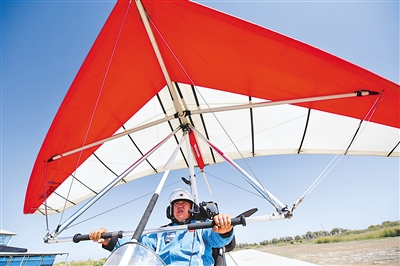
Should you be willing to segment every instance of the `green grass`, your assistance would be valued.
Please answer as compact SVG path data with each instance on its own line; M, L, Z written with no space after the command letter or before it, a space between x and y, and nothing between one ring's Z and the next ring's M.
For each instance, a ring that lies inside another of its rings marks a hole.
M361 240L376 239L388 237L393 237L400 236L400 226L390 226L392 227L375 228L371 228L364 230L356 230L348 232L344 234L336 234L338 235L320 237L314 240L314 244L329 243L339 242L354 241Z

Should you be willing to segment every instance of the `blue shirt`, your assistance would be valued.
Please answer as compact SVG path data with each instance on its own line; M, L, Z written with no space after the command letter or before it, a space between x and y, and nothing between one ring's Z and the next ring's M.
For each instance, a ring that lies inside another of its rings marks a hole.
M206 229L173 231L167 232L147 234L142 236L139 241L142 244L154 250L167 265L190 265L209 266L214 265L214 260L212 256L212 248L219 248L228 244L231 242L234 236L233 231L223 235L216 233L210 228ZM130 238L123 238L116 243L114 250L124 243L129 242Z

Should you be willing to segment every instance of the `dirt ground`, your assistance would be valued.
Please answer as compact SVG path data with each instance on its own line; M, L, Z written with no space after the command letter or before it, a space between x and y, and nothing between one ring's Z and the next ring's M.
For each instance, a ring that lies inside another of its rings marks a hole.
M282 246L267 246L257 249L258 250L281 256L309 262L320 265L393 265L400 266L400 255L399 251L400 243L400 237L392 237L390 238L358 241L321 244L306 244Z

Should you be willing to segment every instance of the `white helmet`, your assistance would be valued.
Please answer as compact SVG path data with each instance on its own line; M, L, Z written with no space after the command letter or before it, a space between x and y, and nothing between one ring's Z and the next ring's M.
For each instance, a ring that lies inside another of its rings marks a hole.
M191 194L187 189L183 188L178 188L172 192L169 198L170 204L167 208L166 213L167 218L172 220L172 221L177 223L180 224L175 218L173 214L173 206L175 202L182 200L190 202L192 207L191 206L192 210L194 208L193 206L194 202L193 198ZM185 224L188 221L184 221Z
M178 188L172 192L169 198L169 199L171 206L172 207L175 202L181 200L190 201L188 202L192 203L194 202L193 198L191 194L187 189L183 188Z

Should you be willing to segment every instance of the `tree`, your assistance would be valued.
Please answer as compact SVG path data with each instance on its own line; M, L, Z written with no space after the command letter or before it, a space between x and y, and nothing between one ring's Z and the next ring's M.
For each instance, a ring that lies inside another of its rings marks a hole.
M291 242L293 239L294 238L290 236L286 236L288 237L285 237L285 242Z
M314 238L313 235L314 234L310 231L309 230L306 234L307 239L311 239Z

